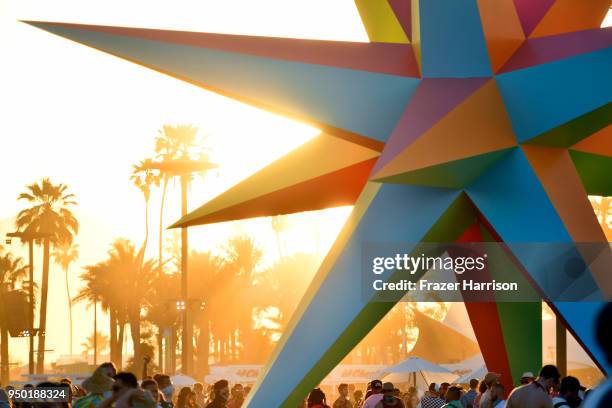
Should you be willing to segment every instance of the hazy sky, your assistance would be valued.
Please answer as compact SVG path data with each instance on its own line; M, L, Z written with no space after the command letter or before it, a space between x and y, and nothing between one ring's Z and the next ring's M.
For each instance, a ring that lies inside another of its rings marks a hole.
M363 41L367 38L352 0L320 0L298 1L277 0L189 1L51 1L0 0L0 80L2 117L0 175L0 235L13 230L12 218L25 204L15 201L24 186L46 176L69 185L79 203L76 214L82 225L77 241L82 255L71 271L73 296L77 291L82 266L102 260L112 240L120 236L141 242L144 235L144 202L140 192L128 182L132 164L152 153L156 133L162 124L191 123L209 136L209 145L220 168L205 179L196 181L190 194L190 208L198 206L276 158L317 134L318 130L256 109L31 27L17 20L43 20L234 33ZM288 251L314 251L319 240L322 254L333 240L351 208L341 208L322 212L291 216L284 236ZM213 250L235 233L250 233L266 251L266 262L271 263L278 254L269 218L189 229L192 249ZM54 265L51 274L47 339L50 361L59 355L68 353L66 296L61 271ZM75 353L81 353L81 344L92 331L91 312L80 305L75 308ZM150 256L155 255L160 197L154 193L151 204ZM165 220L169 223L178 219L179 191L170 187ZM27 360L27 339L12 339L11 350L14 359ZM19 243L13 242L9 250L26 255ZM37 259L36 273L40 273L41 259ZM107 331L107 321L102 318L101 327Z

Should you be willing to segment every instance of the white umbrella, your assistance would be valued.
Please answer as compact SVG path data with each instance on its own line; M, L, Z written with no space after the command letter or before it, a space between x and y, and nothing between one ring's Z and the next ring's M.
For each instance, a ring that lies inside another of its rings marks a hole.
M179 389L183 387L192 387L197 381L190 377L186 375L182 374L181 374L176 375L171 377L171 381L175 388L175 389Z
M408 373L421 372L444 373L450 373L451 371L446 368L417 357L411 357L395 365L382 370L382 372L387 373Z
M396 383L409 382L418 387L423 388L427 388L429 381L444 382L450 381L454 376L451 371L441 366L417 357L411 357L393 366L386 368L380 372L380 377L387 381Z

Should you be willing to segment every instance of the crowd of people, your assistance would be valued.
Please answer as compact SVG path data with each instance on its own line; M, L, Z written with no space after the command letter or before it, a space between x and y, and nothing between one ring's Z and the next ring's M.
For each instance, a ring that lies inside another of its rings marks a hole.
M325 393L319 388L312 390L299 408L612 408L612 380L607 381L592 390L586 390L574 376L562 376L555 365L544 365L536 378L532 372L525 372L520 380L520 385L512 390L507 390L502 383L500 373L488 372L483 379L473 379L468 384L431 383L423 395L418 394L416 387L410 387L404 393L390 382L383 382L377 379L369 382L365 394L352 384L339 384L338 389L339 396L329 407ZM73 384L67 378L57 382L44 382L36 385L26 384L23 389L50 389L61 388L69 391L65 401L42 401L35 402L10 399L10 395L16 390L12 387L0 388L0 408L238 408L242 407L251 389L235 383L231 388L228 380L220 380L207 387L199 382L190 387L175 387L168 375L160 374L149 376L143 373L143 380L139 382L136 376L129 372L118 372L113 363L104 363L95 370L93 374L80 385ZM608 360L612 366L612 302L604 307L598 321L596 337ZM274 407L253 407L258 408L278 408Z

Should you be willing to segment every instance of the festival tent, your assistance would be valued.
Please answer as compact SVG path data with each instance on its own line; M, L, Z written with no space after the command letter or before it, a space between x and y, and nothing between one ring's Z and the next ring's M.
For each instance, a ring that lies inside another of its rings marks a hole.
M415 345L409 356L415 356L437 364L442 364L457 363L465 360L480 354L480 350L476 342L452 328L426 315L415 310L416 325L419 329L419 336Z
M482 380L488 372L486 366L482 366L466 374L455 379L453 382L459 384L465 384L469 383L471 379L475 379Z
M197 381L194 379L186 375L182 374L178 374L171 377L171 381L175 388L190 387L192 387Z
M420 358L413 356L393 366L384 369L379 373L383 382L391 382L395 384L404 383L408 383L422 390L426 389L429 383L434 382L438 383L443 382L450 382L455 376L451 371L441 366Z

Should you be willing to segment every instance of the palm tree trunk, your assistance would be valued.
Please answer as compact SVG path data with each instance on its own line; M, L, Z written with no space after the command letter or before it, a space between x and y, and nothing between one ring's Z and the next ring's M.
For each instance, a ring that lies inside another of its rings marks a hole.
M144 259L144 253L145 253L148 242L149 234L149 226L148 222L149 214L149 200L150 199L146 198L145 205L145 238L143 244L143 261Z
M158 330L156 335L157 339L158 359L158 370L164 373L163 366L164 361L163 356L163 332L161 327L158 327Z
M113 363L118 367L118 362L117 355L118 357L117 348L117 326L116 311L111 307L109 311L110 313L110 325L109 329L110 335L110 358Z
M0 328L0 384L8 385L10 379L9 376L9 354L8 333L8 329L4 326Z
M130 320L130 329L132 340L134 352L134 372L138 373L142 371L143 358L142 354L140 330L140 314L138 310L131 313Z
M209 358L210 331L208 323L208 318L205 317L200 320L199 335L197 341L197 364L196 375L200 378L208 374L209 372L208 362Z
M168 178L164 175L163 187L162 192L160 209L159 224L159 239L158 243L159 259L159 267L161 271L163 263L163 213L164 207L167 188L168 182Z
M73 325L72 306L72 302L70 294L69 283L69 268L65 268L65 282L69 313L69 325L70 323L69 332L69 337L70 355L73 356Z
M117 359L118 359L116 364L119 369L123 368L122 367L123 359L123 344L125 328L125 322L121 322L119 325L119 333L117 341Z
M47 301L49 272L50 250L50 243L49 238L44 238L43 243L44 254L43 257L43 269L41 293L40 316L38 349L37 364L36 371L38 375L44 373L45 344L46 326Z
M97 301L94 301L94 358L93 360L94 366L98 366L97 365L98 348L97 341L98 336L97 325Z

